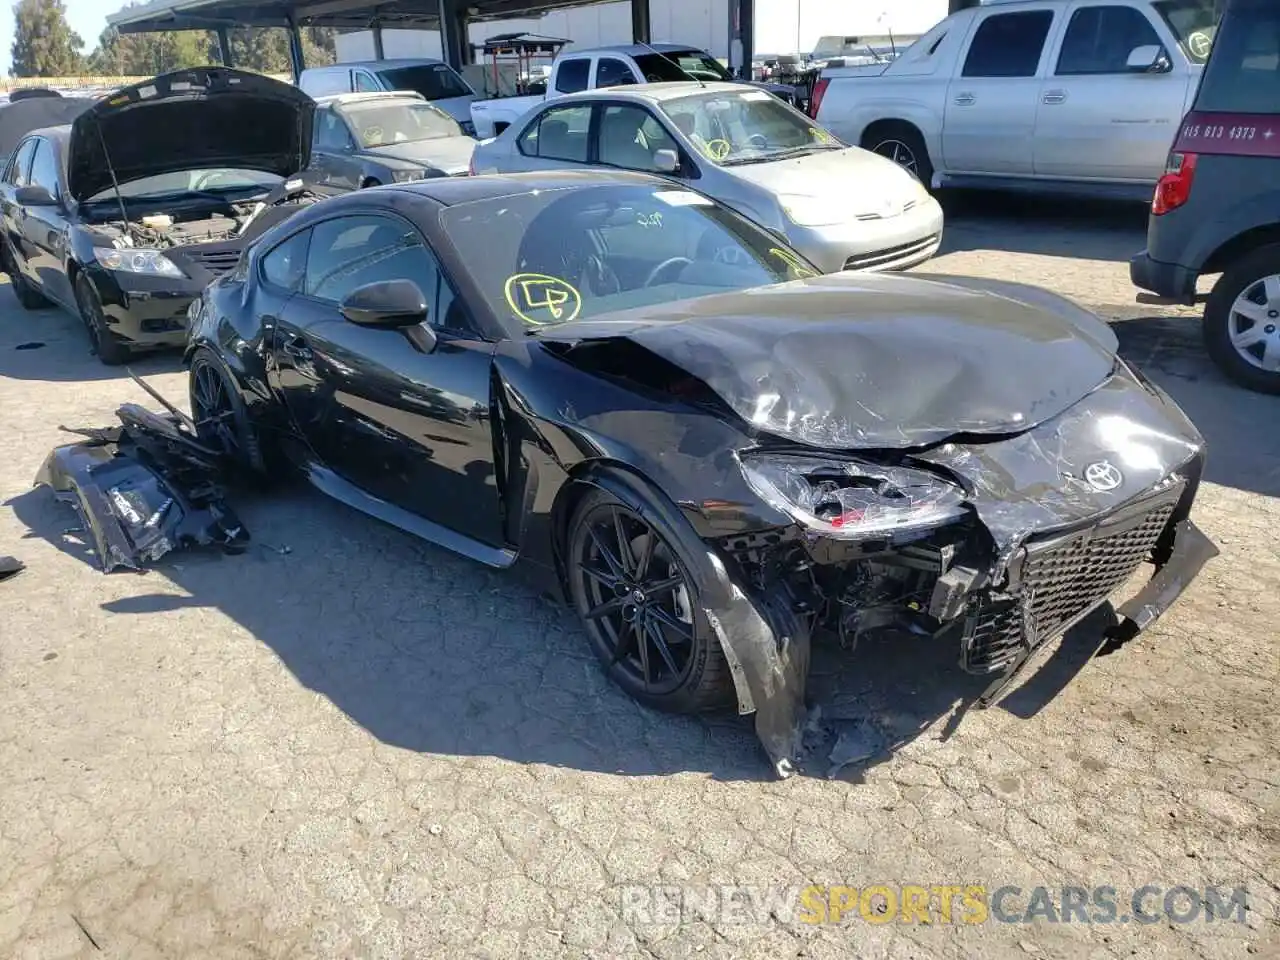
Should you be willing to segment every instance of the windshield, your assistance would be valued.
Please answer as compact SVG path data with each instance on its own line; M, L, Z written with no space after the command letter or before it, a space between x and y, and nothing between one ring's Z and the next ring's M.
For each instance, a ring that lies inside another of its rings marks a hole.
M1213 41L1214 51L1201 82L1194 109L1208 112L1280 114L1280 10L1273 0L1238 0L1230 6Z
M1154 7L1174 33L1181 48L1194 64L1203 64L1207 61L1214 39L1218 18L1214 8L1221 0L1156 0Z
M687 80L724 81L734 79L725 67L709 55L699 50L689 50L640 55L633 59L648 82L666 82Z
M816 275L816 271L798 254L782 246L781 242L736 214L699 194L677 188L611 185L546 190L448 206L441 215L444 230L495 313L532 328L591 318L628 309L671 303L696 297L759 287Z
M120 185L120 194L126 199L139 199L172 196L196 192L224 192L233 193L248 190L268 190L280 184L284 179L273 174L260 171L234 168L208 168L162 174L125 182ZM93 195L87 202L92 203L115 198L115 188Z
M746 163L761 162L830 149L840 149L844 146L831 134L768 92L754 89L740 91L703 93L673 99L660 105L673 124L683 132L696 150L712 162L725 166Z
M387 69L379 71L379 75L391 90L411 90L419 93L429 100L445 99L472 95L473 91L465 83L447 64L439 63Z
M461 136L462 132L456 121L436 108L425 103L402 100L394 103L372 102L347 104L342 110L359 141L365 148L377 148L399 143L414 142Z

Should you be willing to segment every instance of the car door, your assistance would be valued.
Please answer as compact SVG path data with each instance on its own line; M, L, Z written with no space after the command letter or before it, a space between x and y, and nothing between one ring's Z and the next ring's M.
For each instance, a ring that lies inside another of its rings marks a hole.
M272 347L281 370L289 369L281 390L295 425L316 453L337 475L373 496L483 543L497 546L502 540L489 411L492 345L474 334L468 315L420 233L409 222L389 213L371 211L336 217L313 226L308 246L306 274L299 292L288 301ZM429 351L420 329L382 330L359 326L342 318L339 304L352 291L371 282L410 278L422 289L430 310L428 321L438 340Z
M579 168L590 162L590 140L595 104L589 101L578 101L544 108L531 119L517 138L511 155L506 160L504 172Z
M20 216L29 275L47 297L65 306L73 306L75 302L66 267L68 232L67 209L63 193L63 180L59 152L53 141L39 137L32 161L29 186L45 188L57 202L53 205L24 207Z
M614 58L608 57L601 57L596 62L594 75L591 85L593 89L637 84L635 73L630 63Z
M29 183L31 165L38 142L38 138L27 138L17 149L7 165L0 190L0 204L2 208L5 239L16 260L14 267L28 274L28 260L30 255L22 228L22 223L25 212L17 205L15 197L16 191Z
M983 7L976 17L960 61L960 73L948 85L942 137L943 158L948 174L1032 175L1033 169L1033 140L1039 96L1039 77L1046 47L1055 22L1055 7L1047 5L1002 12L1000 6Z
M638 104L618 102L601 102L598 107L600 112L592 134L595 163L648 173L660 173L653 156L660 149L676 151L678 156L684 153L666 126L648 109Z
M314 124L314 142L310 174L316 184L336 189L354 190L359 187L362 179L360 164L355 160L356 144L342 116L332 106L317 109Z
M1192 72L1182 57L1172 55L1177 48L1165 25L1142 8L1100 0L1081 0L1071 6L1050 74L1041 84L1034 143L1035 173L1047 177L1154 183L1164 171L1168 151L1180 120ZM1130 55L1139 47L1159 47L1164 51L1156 69L1136 72L1127 66Z

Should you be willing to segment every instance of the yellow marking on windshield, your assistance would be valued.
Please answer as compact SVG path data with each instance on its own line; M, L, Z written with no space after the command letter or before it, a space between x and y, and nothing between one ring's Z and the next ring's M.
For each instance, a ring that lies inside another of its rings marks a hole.
M775 247L770 249L769 253L783 262L795 275L797 279L805 279L818 276L817 272L804 265L795 253Z
M514 315L526 323L534 325L543 325L556 322L569 322L576 318L581 311L582 299L580 292L570 283L561 278L537 273L520 273L509 277L504 286L504 296Z
M721 139L714 139L705 143L703 149L707 156L714 161L720 162L727 158L732 150L732 146L727 140Z

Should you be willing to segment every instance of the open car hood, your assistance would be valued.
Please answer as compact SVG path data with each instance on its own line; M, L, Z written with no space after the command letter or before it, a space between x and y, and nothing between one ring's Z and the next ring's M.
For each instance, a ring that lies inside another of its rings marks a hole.
M288 177L309 165L314 101L296 87L259 74L218 67L178 70L117 91L74 119L68 154L68 191L77 200L85 200L112 187L112 168L120 184L147 177L193 169L224 167L262 171Z
M575 342L627 338L703 382L745 421L759 431L814 447L837 450L924 447L961 434L1019 434L1065 411L1105 382L1115 368L1116 338L1105 322L1069 301L1039 288L973 278L918 278L845 274L625 311L595 319L539 329L539 338Z

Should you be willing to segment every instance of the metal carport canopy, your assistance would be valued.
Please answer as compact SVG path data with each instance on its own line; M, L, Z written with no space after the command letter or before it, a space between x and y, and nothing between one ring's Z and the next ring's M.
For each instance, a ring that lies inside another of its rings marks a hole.
M466 22L538 16L552 10L593 5L601 0L156 0L127 8L107 17L108 24L122 33L161 32L175 30L211 30L220 33L225 42L225 31L239 27L275 27L295 30L294 59L302 50L296 39L296 29L309 26L366 29L436 28L441 30L447 59L457 68L468 56L463 28ZM649 0L631 0L633 28L637 40L649 40Z

